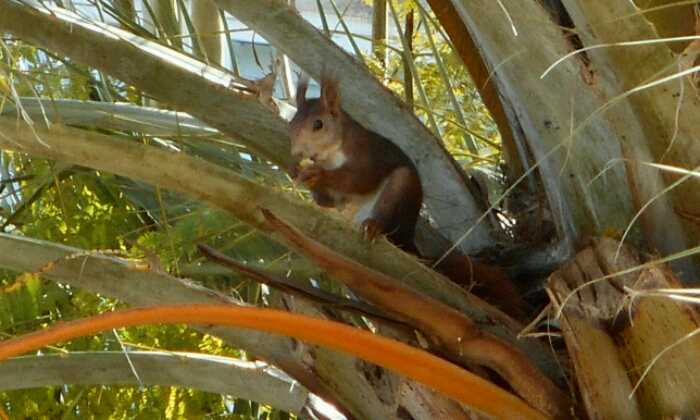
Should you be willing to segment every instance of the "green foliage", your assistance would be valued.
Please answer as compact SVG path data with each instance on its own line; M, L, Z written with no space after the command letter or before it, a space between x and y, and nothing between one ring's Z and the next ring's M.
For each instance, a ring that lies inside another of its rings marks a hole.
M26 173L32 170L36 177L24 184L26 193L32 194L40 189L41 194L19 218L16 222L21 225L23 233L30 236L62 243L85 249L124 249L125 245L120 236L125 229L136 229L140 224L134 215L134 208L123 198L122 193L110 185L112 176L81 171L77 172L70 168L57 173L47 173L48 165L44 162L33 160L27 160L22 169L27 169Z
M99 419L186 419L209 418L243 418L230 413L225 400L217 395L190 390L156 386L141 390L131 387L104 386L100 387L71 386L17 391L5 393L12 406L11 414L17 418L46 419L82 419L86 418ZM62 401L62 404L47 403Z
M230 219L224 212L191 205L182 206L182 201L169 196L159 202L162 208L148 211L154 218L138 218L145 209L136 207L119 187L120 183L111 175L69 168L56 173L56 166L41 160L16 156L18 172L34 175L31 179L22 182L22 191L25 197L36 197L15 220L17 228L26 235L92 250L120 250L127 256L157 261L163 269L175 271L179 263L191 263L197 256L195 249L196 243L205 240L245 258L267 255L278 256L286 251L251 231L248 227ZM262 418L276 412L267 407L246 411L251 417L235 414L226 403L226 397L197 391L162 387L139 389L131 387L101 386L96 387L69 386L0 393L0 402L13 418L81 418L79 413L90 413L96 418L201 418L207 416L218 418ZM10 337L39 329L56 321L75 319L111 310L122 305L115 301L50 281L42 280L35 274L0 273L2 291L0 295L0 334ZM161 327L136 327L119 331L119 340L111 333L74 340L61 346L61 350L121 350L121 342L132 348L159 349L200 352L239 358L245 358L244 352L225 346L220 339L203 334L184 326L165 326ZM236 279L206 276L205 284L226 291L235 291L253 302L260 298L259 286ZM242 401L236 407L244 407Z
M401 97L405 98L407 80L411 80L413 86L421 85L429 102L428 107L415 92L414 112L426 123L431 116L437 123L440 137L448 150L466 167L486 164L495 168L500 162L500 135L473 82L433 14L421 4L412 1L393 1L401 22L405 22L406 16L412 12L414 16L414 29L412 39L413 48L411 53L407 53L401 44L389 39L388 57L385 68L375 55L364 56L369 68L380 80L384 79L387 86ZM405 72L405 63L408 58L412 61L417 74L407 79ZM477 157L470 151L466 141L474 141L480 153ZM457 101L460 108L455 108L449 94L450 90ZM372 4L372 0L365 0L365 4ZM444 73L439 68L442 62Z
M195 245L203 240L244 260L275 259L287 252L221 211L206 208L173 194L107 174L56 162L51 162L17 153L1 152L19 179L20 204L12 209L3 209L1 224L15 233L60 243L95 252L116 252L126 257L146 259L160 269L178 274L180 264L195 264L201 261ZM209 418L262 419L286 419L286 415L269 407L199 391L169 387L63 386L0 393L0 405L12 418L63 419L92 418L100 419ZM105 89L114 97L126 98L138 104L142 99L141 93L120 83L20 42L8 41L0 49L0 94L13 101L17 96L52 98L93 99L102 98ZM0 271L0 337L8 338L43 328L57 321L81 318L124 306L120 302L50 281L31 273L22 274ZM98 335L77 339L43 351L120 351L123 345L129 348L197 352L245 359L245 352L227 346L219 339L183 326L160 327L135 327ZM249 178L270 176L267 166L255 161L244 167L239 159L231 160L231 153L237 153L238 147L208 144L209 138L190 142L180 139L161 139L180 143L187 151L226 165L234 164ZM252 303L260 301L260 286L232 276L213 275L199 278L207 286L244 297ZM122 132L124 138L142 141L138 133ZM133 30L144 35L144 29L134 24Z
M29 323L29 329L35 328L40 317L41 281L37 276L28 274L22 276L15 282L9 285L5 286L3 292L0 296L0 332L5 335L12 334L15 329L25 329Z

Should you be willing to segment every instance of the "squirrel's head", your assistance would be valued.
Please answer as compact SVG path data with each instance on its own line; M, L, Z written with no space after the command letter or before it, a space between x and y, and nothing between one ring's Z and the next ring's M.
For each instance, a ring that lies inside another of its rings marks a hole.
M307 158L320 163L330 158L340 147L342 143L342 112L340 104L340 93L337 81L324 77L321 82L321 94L319 99L305 99L309 79L300 80L296 94L297 111L290 124L291 152L292 156L302 159Z

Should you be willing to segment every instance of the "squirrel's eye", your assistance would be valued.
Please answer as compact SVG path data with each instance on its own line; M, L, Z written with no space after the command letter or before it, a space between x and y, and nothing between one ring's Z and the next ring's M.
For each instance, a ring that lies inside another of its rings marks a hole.
M318 119L313 122L313 130L316 131L321 129L322 127L323 129L323 121L319 119Z

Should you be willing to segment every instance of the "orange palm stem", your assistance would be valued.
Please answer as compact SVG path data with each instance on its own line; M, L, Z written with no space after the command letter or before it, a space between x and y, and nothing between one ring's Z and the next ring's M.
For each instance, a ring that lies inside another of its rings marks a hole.
M499 418L544 419L543 415L526 404L520 399L485 380L453 364L422 350L355 328L335 322L307 317L277 310L241 307L226 305L186 304L148 307L107 313L88 318L57 324L44 330L0 342L0 361L14 356L55 343L120 327L153 324L212 324L253 329L292 337L351 354L404 375L422 383L458 401L482 412Z

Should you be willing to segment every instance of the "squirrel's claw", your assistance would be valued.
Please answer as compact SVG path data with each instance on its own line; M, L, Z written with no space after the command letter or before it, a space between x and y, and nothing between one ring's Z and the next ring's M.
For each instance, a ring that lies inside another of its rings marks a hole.
M379 221L375 219L370 218L363 221L362 225L362 229L363 235L365 239L371 242L375 241L377 237L383 233L383 227Z

